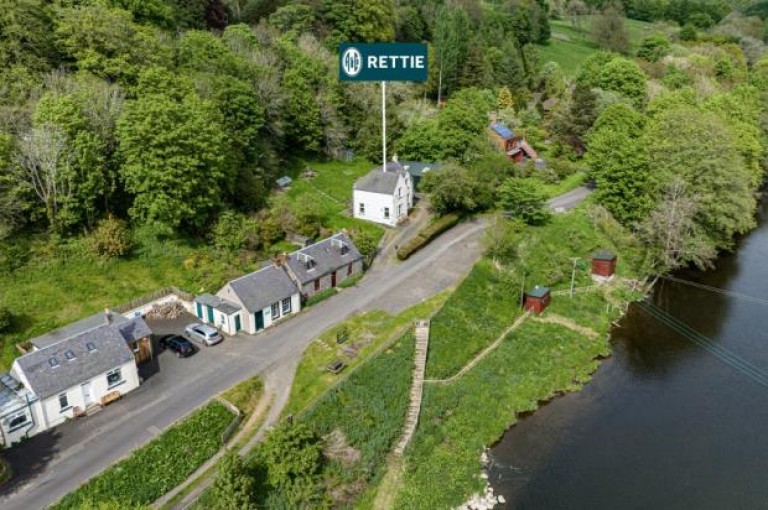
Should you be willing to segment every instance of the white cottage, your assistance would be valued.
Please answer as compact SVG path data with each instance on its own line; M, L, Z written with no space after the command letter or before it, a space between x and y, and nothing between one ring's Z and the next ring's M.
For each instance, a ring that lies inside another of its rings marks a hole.
M414 193L413 181L407 168L395 160L387 164L385 169L378 167L355 182L353 190L353 217L391 226L395 226L406 218L410 209L413 205Z
M10 374L0 376L0 434L3 444L9 445L25 437L30 437L60 424L137 388L140 382L134 354L123 331L126 323L116 324L107 317L102 324L28 353L14 361ZM140 330L148 329L140 317L132 320Z
M283 268L271 265L240 278L230 281L217 293L217 297L231 305L232 313L224 320L228 320L241 329L252 334L267 328L282 319L300 311L301 307L301 298L299 290ZM208 315L197 316L207 323ZM214 311L214 323L219 326L215 321L217 316ZM220 307L218 313L223 313Z

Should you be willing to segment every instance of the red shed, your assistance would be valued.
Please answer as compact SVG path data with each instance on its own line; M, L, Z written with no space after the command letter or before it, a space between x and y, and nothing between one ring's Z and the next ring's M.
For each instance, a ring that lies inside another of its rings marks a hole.
M609 278L615 273L617 258L613 252L606 250L599 250L593 255L592 262L592 274L598 276Z
M544 311L550 303L550 289L546 287L536 286L535 288L525 294L524 303L524 309L538 314Z

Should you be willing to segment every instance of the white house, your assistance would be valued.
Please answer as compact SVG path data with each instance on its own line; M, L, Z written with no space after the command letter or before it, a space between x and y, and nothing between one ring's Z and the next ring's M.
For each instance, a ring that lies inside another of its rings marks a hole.
M406 218L410 209L413 205L414 193L413 181L406 167L395 160L386 164L386 168L378 167L356 181L353 188L353 217L391 226L395 226Z
M16 359L12 366L10 374L0 376L0 433L3 444L10 445L24 437L29 437L56 426L109 400L123 395L137 388L140 382L134 354L124 333L126 323L114 323L107 316L104 323L70 337L37 349ZM136 329L142 330L148 329L141 318L135 318Z
M267 328L282 319L300 311L301 307L301 298L299 290L283 268L271 265L229 282L216 294L231 312L227 314L220 306L212 311L213 321L209 320L208 308L203 315L197 314L203 321L219 325L215 319L225 314L227 318L218 320L230 321L236 333L240 329L252 334Z
M213 325L218 328L223 332L230 335L235 335L239 331L243 329L243 308L239 305L233 302L211 294L203 294L195 297L195 314L202 322Z

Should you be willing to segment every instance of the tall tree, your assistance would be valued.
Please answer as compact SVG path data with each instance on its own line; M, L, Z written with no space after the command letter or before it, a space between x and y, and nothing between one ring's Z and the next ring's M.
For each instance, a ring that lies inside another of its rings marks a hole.
M256 486L254 477L247 468L242 458L235 452L229 450L218 464L218 472L211 490L213 495L214 509L219 510L256 510L255 497Z
M594 42L601 48L607 50L625 53L629 50L629 37L619 4L615 3L611 3L602 10L601 13L594 17L591 29Z

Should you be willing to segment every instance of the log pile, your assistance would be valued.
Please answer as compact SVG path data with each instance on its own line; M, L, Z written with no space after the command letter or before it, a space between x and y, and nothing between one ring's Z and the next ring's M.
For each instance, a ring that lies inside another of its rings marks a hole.
M146 315L147 318L154 319L175 319L183 315L186 311L183 305L179 302L170 302L159 305L155 303Z

